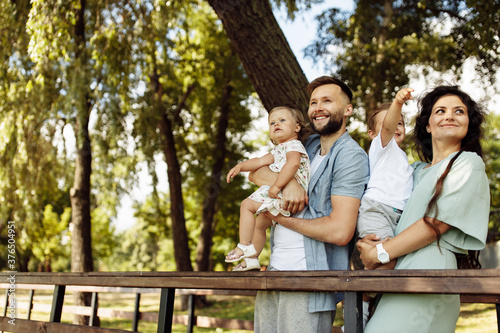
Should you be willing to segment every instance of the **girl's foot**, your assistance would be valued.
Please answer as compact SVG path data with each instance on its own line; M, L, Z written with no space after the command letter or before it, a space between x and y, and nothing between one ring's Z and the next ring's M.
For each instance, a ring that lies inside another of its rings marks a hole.
M258 258L244 258L242 262L233 268L233 271L241 271L256 270L260 270L261 268Z
M240 243L238 243L237 247L228 253L225 259L225 262L231 263L232 262L236 262L244 258L255 256L257 252L253 244L246 246Z

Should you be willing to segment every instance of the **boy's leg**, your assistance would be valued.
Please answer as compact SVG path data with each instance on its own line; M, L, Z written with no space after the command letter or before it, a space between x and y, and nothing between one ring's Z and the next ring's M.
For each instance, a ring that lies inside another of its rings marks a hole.
M257 252L257 256L259 256L263 249L265 245L266 241L266 231L272 224L272 220L268 218L263 214L259 214L256 219L256 223L253 236L252 241Z

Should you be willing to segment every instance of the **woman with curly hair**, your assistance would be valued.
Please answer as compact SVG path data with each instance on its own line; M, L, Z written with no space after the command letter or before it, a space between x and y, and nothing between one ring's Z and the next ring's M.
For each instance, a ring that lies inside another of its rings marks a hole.
M417 154L423 161L413 163L413 190L397 226L394 238L380 242L375 235L368 236L358 242L362 260L366 267L373 269L380 265L397 258L395 269L440 269L479 268L478 251L484 248L488 229L490 196L480 140L483 134L482 125L486 115L471 97L456 86L439 86L425 95L420 104L412 137ZM383 294L364 332L454 332L460 309L460 295L430 294Z

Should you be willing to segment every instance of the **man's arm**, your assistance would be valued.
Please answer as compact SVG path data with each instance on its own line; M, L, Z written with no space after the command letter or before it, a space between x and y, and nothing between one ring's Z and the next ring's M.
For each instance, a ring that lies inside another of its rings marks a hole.
M266 213L276 222L287 228L319 241L335 244L341 246L346 246L352 238L355 232L360 200L354 197L334 195L331 197L332 207L332 211L329 216L313 219L303 219L292 217L285 217L281 215L275 216L270 216L270 213Z
M437 237L436 231L421 218L400 233L394 237L384 242L384 247L392 260L402 256L415 251L428 245L435 241ZM374 269L378 267L380 263L377 257L377 252L372 243L360 240L357 246L361 253L361 258L365 266L369 269ZM436 219L429 218L432 224L439 230L441 235L448 231L452 227L449 225Z
M293 178L282 190L283 198L282 200L283 204L283 209L295 213L302 210L304 206L308 204L308 200L307 193L303 187ZM278 174L270 170L268 166L265 166L249 173L249 180L253 183L259 186L267 185L271 186L276 181Z

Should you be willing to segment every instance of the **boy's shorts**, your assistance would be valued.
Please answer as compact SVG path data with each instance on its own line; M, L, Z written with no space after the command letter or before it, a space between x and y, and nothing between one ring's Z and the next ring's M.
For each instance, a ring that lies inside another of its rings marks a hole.
M401 216L402 211L364 196L361 200L358 217L357 226L357 230L359 234L359 238L362 238L369 234L375 234L379 235L381 240L387 237L394 237L394 233L398 222Z

